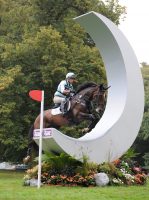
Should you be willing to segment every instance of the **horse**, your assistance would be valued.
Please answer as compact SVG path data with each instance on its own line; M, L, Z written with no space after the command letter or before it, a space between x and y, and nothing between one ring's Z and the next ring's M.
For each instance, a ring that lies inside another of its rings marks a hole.
M95 126L99 120L103 112L105 107L106 97L106 92L109 87L106 87L102 84L99 85L93 82L89 82L81 85L79 87L75 94L69 99L70 103L70 108L67 114L63 115L62 113L55 115L52 114L52 109L49 109L44 111L43 124L43 128L55 128L59 129L62 126L73 124L76 124L81 122L84 120L89 120L90 122L89 126L86 128L84 128L82 132L85 133L91 131ZM27 162L30 158L32 148L36 149L37 151L37 146L33 139L33 133L34 129L39 129L40 127L40 115L38 115L34 122L34 123L30 129L29 134L29 141L27 155L25 159L24 157L24 162Z

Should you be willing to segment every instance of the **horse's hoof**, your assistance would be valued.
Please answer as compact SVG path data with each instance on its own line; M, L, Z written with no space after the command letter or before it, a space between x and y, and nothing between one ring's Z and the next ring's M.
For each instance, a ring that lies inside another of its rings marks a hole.
M29 156L25 157L23 160L24 165L25 164L29 162L31 157Z
M89 128L84 128L82 131L82 133L86 133L89 132Z

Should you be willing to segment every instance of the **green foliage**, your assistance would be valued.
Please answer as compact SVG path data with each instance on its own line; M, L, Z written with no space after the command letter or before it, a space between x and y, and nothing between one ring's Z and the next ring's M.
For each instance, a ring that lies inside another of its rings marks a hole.
M60 155L57 155L47 152L42 156L42 163L43 161L42 170L44 172L48 172L49 175L56 175L58 174L70 176L78 174L83 177L89 176L89 175L97 172L98 165L94 163L90 162L88 162L88 158L85 156L83 156L82 161L82 162L77 160L69 155L65 153L61 153ZM32 169L28 171L28 174L32 173L34 177L36 169L36 168L37 167L33 167ZM34 159L37 161L38 159L39 158Z
M83 156L83 160L82 165L77 167L77 172L79 173L83 176L87 176L89 174L89 170L88 159L86 156Z
M43 155L42 172L41 179L44 184L65 185L95 186L95 180L94 175L98 173L106 173L110 180L109 185L131 185L140 184L142 185L146 183L147 177L143 172L141 168L134 162L130 160L127 163L125 160L121 159L115 160L114 162L110 163L104 163L97 165L99 164L91 163L89 162L87 157L83 155L82 162L80 162L76 160L70 156L64 153L62 153L59 155L55 155L48 153L47 153ZM25 184L26 186L26 181L31 179L32 178L37 178L37 172L38 166L34 166L33 168L27 170L27 172L25 176L24 177ZM146 159L146 163L148 166L148 156L147 154L144 158Z
M49 170L49 174L52 175L60 174L64 175L68 174L66 175L74 175L75 173L76 168L77 166L82 164L82 163L78 161L69 155L64 153L62 153L59 155L53 155L49 153L45 153L43 157L43 161L46 165L45 166L46 168L48 164ZM43 170L45 171L44 167Z
M129 148L126 153L122 156L122 159L125 161L130 161L130 160L135 158L140 154L136 152L135 153L135 149L131 148Z
M141 164L143 166L145 165L144 158L143 160L144 155L148 154L149 152L148 144L149 144L149 112L149 65L145 64L147 63L142 63L143 67L142 69L141 69L144 80L145 97L145 101L144 114L142 124L140 129L139 134L133 146L134 146L135 149L139 154L137 158L137 159Z
M119 5L119 0L106 0L104 4L103 3L101 0L101 7L99 8L99 12L104 15L108 17L110 19L116 24L119 25L120 21L120 19L124 19L125 18L126 8L123 6Z
M149 66L145 66L142 68L142 72L144 80L145 97L145 104L144 113L143 122L141 128L139 137L145 140L149 139L149 135L148 131L149 127L149 120L148 122L149 118Z
M142 185L146 183L147 179L147 177L143 172L139 166L136 167L136 166L132 164L132 161L129 163L123 160L119 159L111 163L104 163L99 165L98 168L98 172L103 172L107 174L110 180L109 184L112 185L134 185L138 184Z
M115 168L117 167L112 163L104 163L99 165L97 170L99 171L97 172L103 172L107 174L108 174L111 179L115 177L118 178L118 177L122 177L123 175L119 168Z
M10 83L11 85L13 81L14 81L15 77L19 75L19 73L21 70L20 66L15 66L15 68L11 68L6 70L1 69L0 78L0 91L1 91L9 87Z
M93 1L87 0L66 0L57 0L59 1L51 0L33 0L33 4L36 12L36 19L39 23L40 24L45 25L52 24L56 25L57 23L61 24L62 21L69 16L74 17L72 16L77 16L83 14L92 10L100 13L106 16L111 19L111 20L117 24L119 24L119 20L121 16L125 13L125 7L119 5L119 1L117 0L107 0L105 4L104 1L92 0Z
M149 170L149 152L147 153L145 153L144 157L143 155L144 161L144 166L145 164L144 168L148 170Z

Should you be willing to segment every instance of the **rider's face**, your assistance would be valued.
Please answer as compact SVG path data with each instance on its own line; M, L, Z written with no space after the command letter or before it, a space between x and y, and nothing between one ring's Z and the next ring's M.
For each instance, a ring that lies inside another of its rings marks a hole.
M71 77L68 81L72 84L77 81L75 80L77 79L72 78Z

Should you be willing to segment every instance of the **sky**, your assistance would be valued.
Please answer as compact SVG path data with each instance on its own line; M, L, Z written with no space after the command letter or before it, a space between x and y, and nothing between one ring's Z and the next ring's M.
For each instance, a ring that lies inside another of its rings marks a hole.
M119 0L119 4L122 5L126 6L127 13L126 16L125 20L120 23L119 27L126 37L130 43L136 55L139 62L139 63L146 62L148 65L149 63L149 0Z

